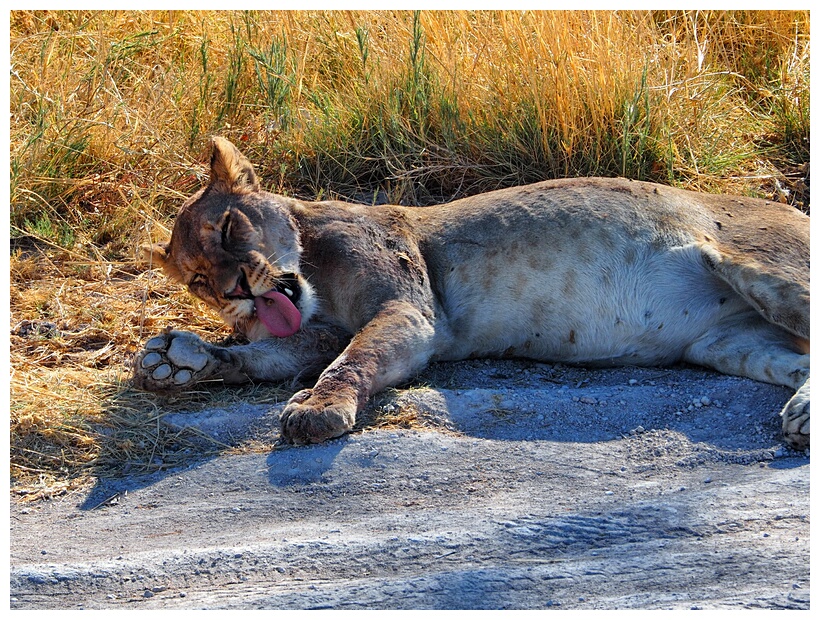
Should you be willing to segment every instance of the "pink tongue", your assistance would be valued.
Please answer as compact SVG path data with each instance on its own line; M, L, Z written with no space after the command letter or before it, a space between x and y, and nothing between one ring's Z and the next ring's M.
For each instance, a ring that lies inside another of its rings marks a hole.
M267 328L272 335L278 337L288 337L297 332L301 324L301 314L292 302L283 294L273 290L254 299L257 316Z

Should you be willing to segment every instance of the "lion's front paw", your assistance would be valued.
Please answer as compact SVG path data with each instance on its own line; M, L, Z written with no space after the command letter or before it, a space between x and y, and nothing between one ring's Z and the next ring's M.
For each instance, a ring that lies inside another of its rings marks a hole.
M283 438L292 443L299 445L319 442L342 435L351 430L355 422L356 410L355 401L348 402L344 400L324 399L316 395L313 390L307 389L299 392L293 396L281 414L280 423Z
M810 386L808 378L788 402L781 413L783 420L782 428L786 439L791 446L799 450L805 450L809 448L810 438Z
M172 391L185 389L198 382L212 377L217 371L220 361L207 350L207 346L197 335L187 332L169 331L148 340L143 349L136 358L134 364L133 385L138 388L149 391Z

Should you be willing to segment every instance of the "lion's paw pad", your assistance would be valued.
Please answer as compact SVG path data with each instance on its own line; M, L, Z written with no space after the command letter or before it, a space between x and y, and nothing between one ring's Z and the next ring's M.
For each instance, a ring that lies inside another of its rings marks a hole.
M197 336L183 332L171 332L149 339L145 344L143 352L138 356L134 369L134 382L137 387L151 391L179 390L184 388L211 375L218 362L205 348L205 344Z
M176 337L171 343L166 352L168 360L177 366L189 368L195 371L201 371L208 363L213 358L201 348L201 343L195 343L192 348L191 343Z

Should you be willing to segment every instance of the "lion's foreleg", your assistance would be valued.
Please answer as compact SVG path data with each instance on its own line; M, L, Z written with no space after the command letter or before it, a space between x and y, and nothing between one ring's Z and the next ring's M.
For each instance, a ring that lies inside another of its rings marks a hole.
M183 390L203 381L216 381L232 384L239 384L251 381L278 381L301 375L315 376L333 360L346 344L347 338L341 330L328 327L305 328L289 338L260 340L246 345L222 347L207 343L191 332L169 330L147 341L145 347L135 360L133 382L139 389L151 391L174 391Z
M365 404L370 396L384 388L410 378L427 364L433 352L434 329L432 323L414 306L408 303L395 302L388 305L354 337L342 354L322 373L314 387L295 394L281 415L282 436L293 443L311 443L341 435L353 428L357 413Z

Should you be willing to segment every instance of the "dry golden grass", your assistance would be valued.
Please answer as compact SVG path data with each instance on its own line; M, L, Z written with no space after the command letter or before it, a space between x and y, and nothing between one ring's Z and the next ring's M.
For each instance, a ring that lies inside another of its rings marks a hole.
M279 391L211 389L169 400L128 390L128 361L148 336L168 326L185 326L212 340L228 335L224 327L184 291L134 263L138 245L167 237L175 208L204 181L206 136L217 133L234 140L253 159L268 189L312 198L324 196L425 204L494 188L559 176L618 175L654 180L694 189L766 195L808 210L809 11L711 12L165 12L12 11L11 16L11 452L13 485L32 496L56 491L92 473L168 467L203 449L198 438L173 435L160 422L163 411L221 400L280 398Z
M121 470L131 461L150 469L149 452L165 452L162 431L153 432L163 399L129 390L127 385L130 360L139 342L165 324L166 315L192 324L202 332L220 331L216 321L200 318L185 293L167 283L156 271L137 275L116 272L111 263L94 264L58 254L50 257L44 252L36 254L17 252L11 256L11 363L10 390L11 474L21 491L45 493L64 488L66 482L110 464Z

